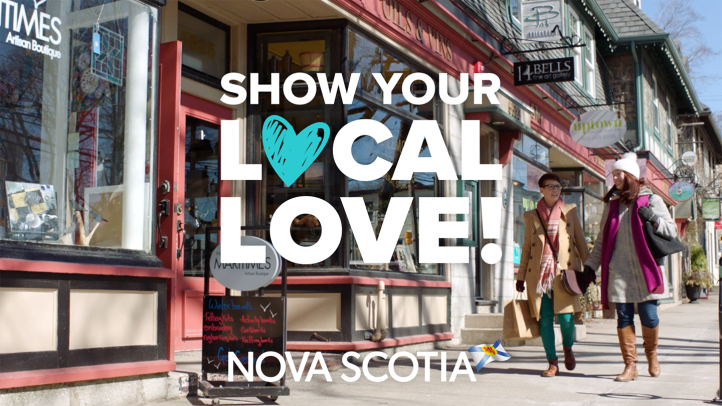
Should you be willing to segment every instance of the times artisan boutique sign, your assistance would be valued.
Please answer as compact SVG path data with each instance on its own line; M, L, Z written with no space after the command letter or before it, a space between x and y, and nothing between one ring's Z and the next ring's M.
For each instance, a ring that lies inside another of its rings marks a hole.
M518 86L545 83L553 83L558 82L573 81L575 76L574 67L574 60L572 56L568 58L564 58L545 60L518 62L514 63L514 85Z

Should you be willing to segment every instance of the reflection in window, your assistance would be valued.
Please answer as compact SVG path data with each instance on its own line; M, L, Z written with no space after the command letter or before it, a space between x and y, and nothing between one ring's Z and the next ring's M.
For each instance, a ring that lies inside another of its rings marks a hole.
M258 48L260 57L257 62L258 71L262 73L265 83L270 83L270 74L278 73L282 82L291 73L304 72L309 73L311 77L316 78L315 72L324 72L329 76L331 73L329 60L330 56L331 31L302 31L296 32L265 34L259 34Z
M306 105L293 105L282 96L278 105L271 104L269 96L265 95L260 98L260 102L256 109L257 118L253 121L253 136L248 139L249 163L263 163L263 182L247 182L249 210L248 223L252 226L268 226L275 211L287 200L301 196L312 196L336 205L333 197L342 196L341 182L335 180L338 173L333 162L332 152L333 138L328 134L330 138L322 152L305 172L292 185L286 185L270 164L262 146L261 129L264 119L271 115L280 115L295 129L302 129L316 122L328 122L333 107L325 105L322 96L318 96ZM312 246L320 239L323 227L315 216L305 214L297 217L291 226L291 236L299 246ZM337 253L323 262L311 265L302 265L289 262L289 267L341 267L341 259ZM305 86L294 88L297 95L306 94ZM268 233L264 231L250 233L268 239Z
M47 44L52 48L63 49L61 58L50 58L5 42L0 45L0 238L44 243L149 250L151 232L150 187L154 118L148 115L152 112L154 68L149 66L154 48L157 10L135 1L84 0L71 2L45 2L36 8L67 23L60 45ZM35 8L33 0L20 0L27 11ZM141 34L131 41L128 35L131 31ZM99 39L99 47L93 47L93 38Z
M514 232L514 262L518 265L521 258L521 248L523 243L525 228L523 216L526 211L535 209L538 201L542 198L538 185L538 180L545 172L535 166L516 156L513 156L512 169L513 194Z
M364 165L369 164L378 158L394 163L391 168L384 177L373 181L360 181L348 178L348 189L350 197L363 197L375 232L377 236L383 224L386 212L392 197L415 197L416 210L410 209L398 240L397 248L391 262L387 264L364 264L355 240L351 240L350 265L356 268L383 270L394 270L437 274L437 264L419 264L416 244L418 233L418 198L435 196L435 173L415 173L411 181L400 181L391 179L410 128L411 122L355 98L348 110L348 122L364 118L382 122L394 136L378 144L369 136L358 138L352 146L352 153L356 161ZM421 156L430 156L428 147L424 145L423 149L417 153ZM410 258L406 258L405 253L410 254Z
M203 276L204 260L204 255L207 248L211 250L216 247L205 247L205 227L218 225L219 165L219 140L220 126L187 115L185 131L185 161L184 242L184 276ZM214 233L210 239L218 238Z
M418 71L364 36L353 31L348 32L348 73L360 73L358 89L380 100L382 99L382 91L372 73L381 73L387 83L394 74L401 74L401 78L393 89L391 105L428 119L433 119L433 109L434 103L433 99L425 105L413 105L406 100L402 93L402 86L405 78L409 75ZM414 81L412 87L412 93L417 96L425 94L427 90L424 83L420 81Z

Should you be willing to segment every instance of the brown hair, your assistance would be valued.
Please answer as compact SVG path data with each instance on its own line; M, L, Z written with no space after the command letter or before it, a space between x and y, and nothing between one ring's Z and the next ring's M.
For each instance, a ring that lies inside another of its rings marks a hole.
M538 181L538 185L540 189L541 188L544 187L544 183L548 180L555 180L561 184L561 179L557 174L551 173L546 173L540 177Z
M641 178L638 180L634 176L624 172L625 176L624 187L620 194L619 200L623 204L627 205L635 201L639 195L639 192L642 186L647 186L648 184L645 178ZM608 202L617 190L616 184L604 197L603 201Z

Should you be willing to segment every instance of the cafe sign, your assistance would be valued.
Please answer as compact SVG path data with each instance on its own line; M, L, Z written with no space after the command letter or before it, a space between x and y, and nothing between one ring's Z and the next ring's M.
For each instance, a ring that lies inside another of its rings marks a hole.
M572 56L568 58L564 58L545 60L517 62L514 63L514 86L519 86L546 83L551 83L573 81L575 76L574 67L574 60Z
M623 138L627 128L626 121L618 117L615 112L608 110L594 110L585 113L575 119L570 126L570 134L573 140L584 147L591 148L603 148L611 145Z
M562 0L543 0L539 1L523 1L518 3L521 8L521 22L522 38L526 40L547 41L559 41L561 36L560 33L563 28L563 8ZM554 27L558 27L558 31L554 31Z

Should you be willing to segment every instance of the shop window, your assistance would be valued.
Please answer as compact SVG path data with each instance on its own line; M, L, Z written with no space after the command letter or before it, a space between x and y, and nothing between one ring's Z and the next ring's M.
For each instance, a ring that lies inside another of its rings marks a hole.
M230 71L229 59L230 49L230 27L182 3L178 3L178 38L183 43L182 54L182 72L184 76L216 88L220 88L220 80L224 74Z
M364 35L352 30L348 30L348 45L347 72L361 75L354 102L347 109L347 122L362 119L372 119L383 123L391 132L393 137L379 144L368 136L357 139L352 148L353 157L362 164L368 164L381 157L391 162L397 162L413 120L426 119L436 119L441 123L437 109L442 105L434 99L424 105L412 105L405 100L401 91L402 79L418 70ZM349 230L350 268L438 274L438 264L420 264L418 260L418 197L437 196L437 181L434 173L415 173L411 181L392 181L393 167L385 177L372 181L359 181L348 178L348 196L364 196L375 231L378 235L390 198L396 196L409 196L415 198L413 207L408 214L393 258L389 264L363 264L361 256L351 231ZM392 105L382 105L382 93L371 73L382 73L387 80L393 73L402 73L403 77L393 92ZM421 82L415 81L412 91L419 96L427 90ZM424 146L418 156L430 156L428 147Z
M326 73L328 78L332 80L331 75L332 71L330 62L331 54L331 30L322 30L318 31L307 31L263 34L258 34L258 54L260 58L256 61L257 71L262 74L262 83L270 83L272 73L279 73L281 82L291 74L299 72L309 73L312 78L316 79L315 73L319 72Z
M415 271L420 273L437 274L437 264L420 264L418 260L418 198L436 196L436 179L434 173L415 173L410 181L391 180L394 170L393 166L385 177L372 181L360 181L348 178L348 192L351 197L363 197L368 208L373 227L377 236L382 226L386 211L393 196L414 197L414 208L410 209L398 240L397 251L389 264L364 264L354 238L350 230L350 264L352 268L383 270ZM356 99L348 109L348 122L364 118L382 122L390 131L393 136L378 145L369 135L356 140L352 147L352 153L356 161L362 164L370 164L378 157L391 162L397 162L412 122L372 104ZM410 254L413 267L402 262L404 250ZM418 156L427 157L431 156L428 147L424 146Z
M604 180L601 180L591 175L585 171L583 174L583 185L585 189L601 197L605 195L605 191Z
M138 1L129 0L81 1L66 2L50 1L37 5L31 0L18 0L28 14L36 10L58 19L57 30L51 29L44 33L47 42L35 31L9 32L17 37L13 42L5 41L0 44L0 217L0 239L36 243L114 248L150 251L152 238L152 194L155 118L154 114L156 66L154 62L159 11ZM45 55L24 46L33 40L46 46Z
M523 244L525 228L523 217L524 213L527 211L536 209L537 202L543 197L538 186L538 180L546 171L527 161L515 155L514 154L512 162L513 202L514 224L514 263L518 266L521 256L521 248Z
M521 141L515 141L514 146L515 150L525 155L525 157L541 165L548 166L549 162L549 148L525 134L524 134Z
M270 96L261 94L258 105L253 109L252 134L248 139L249 163L263 163L263 180L259 182L247 182L249 211L248 221L250 226L268 226L276 209L287 200L300 196L311 196L327 201L341 209L333 197L342 196L341 182L336 179L340 174L333 161L332 153L333 137L336 131L331 131L330 139L322 152L314 162L292 185L286 186L270 164L262 148L261 129L265 118L271 115L281 116L295 129L302 129L316 122L331 122L332 106L326 106L320 94L306 105L294 105L281 96L280 104L271 104ZM320 239L322 228L317 219L311 215L302 215L295 220L291 228L291 235L294 241L301 246L311 246ZM311 265L304 265L289 263L289 267L342 267L340 256L334 255L322 263ZM294 94L300 96L306 93L306 87L294 87ZM268 237L267 233L262 233L261 237Z
M478 181L458 180L456 185L457 189L457 197L465 197L469 199L469 208L468 215L462 214L457 214L457 221L467 221L467 237L458 239L457 243L458 245L477 246L478 238L478 205L479 201L478 190Z
M400 73L401 77L397 85L392 91L392 105L400 109L428 119L433 119L434 100L422 105L415 105L408 102L402 94L402 84L407 76L418 71L395 55L369 39L363 35L352 30L348 31L348 49L347 72L361 74L357 89L362 96L377 98L380 103L382 99L381 89L372 74L381 73L387 83L393 74ZM426 93L426 85L420 81L414 81L412 92L418 96Z
M579 179L580 171L576 170L571 170L567 171L561 170L553 170L553 173L557 174L561 178L561 182L563 187L574 187L580 185Z

